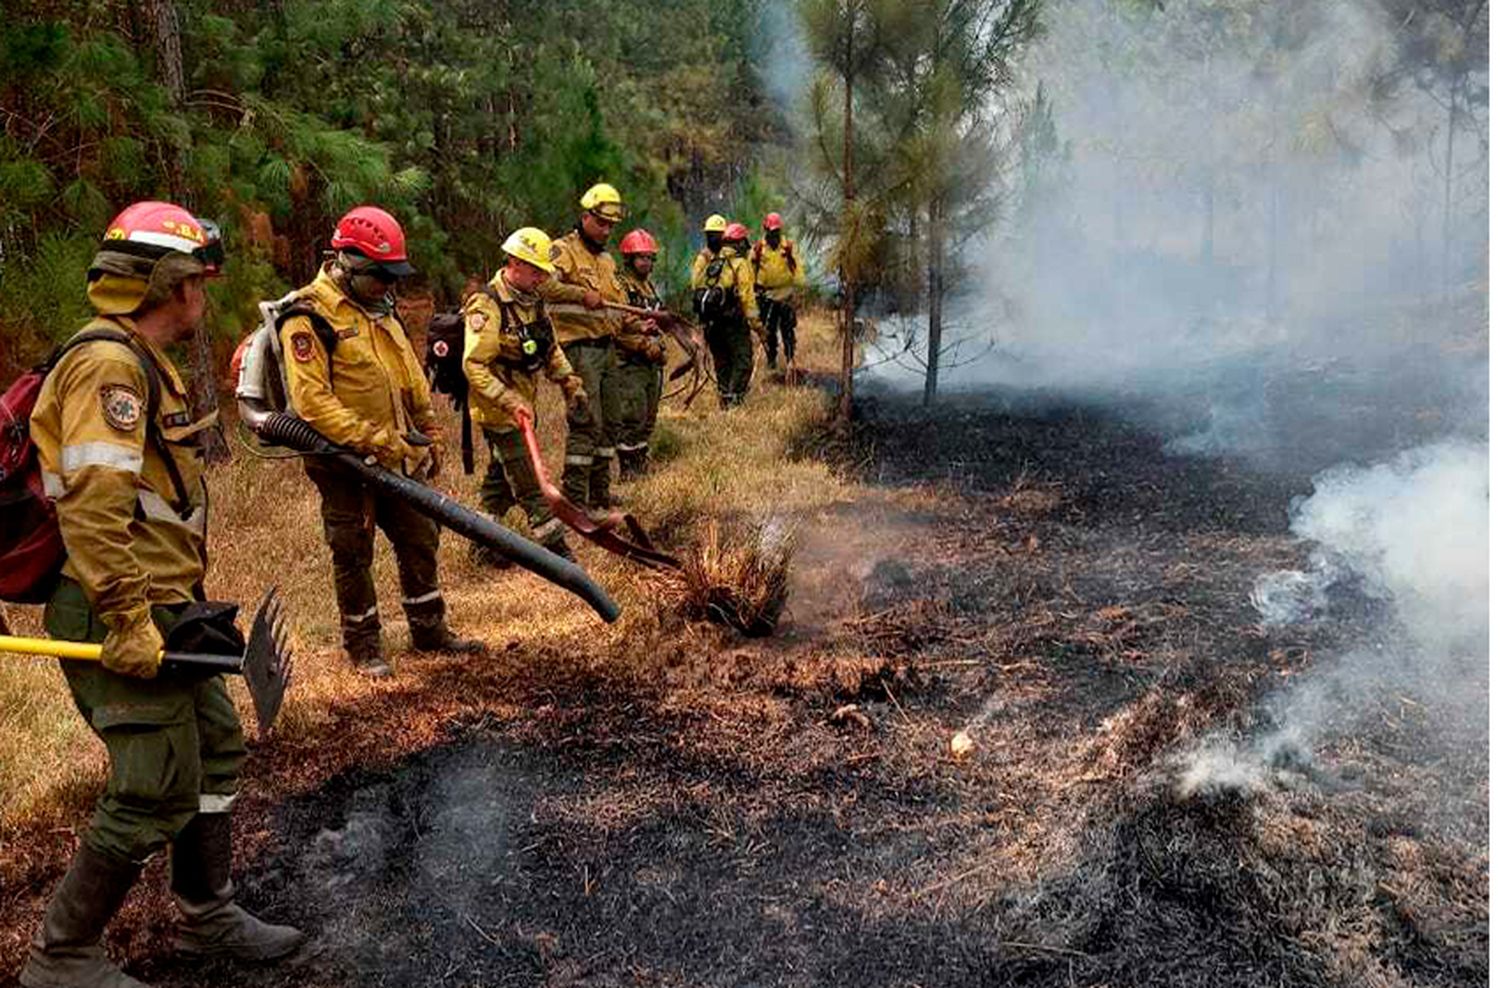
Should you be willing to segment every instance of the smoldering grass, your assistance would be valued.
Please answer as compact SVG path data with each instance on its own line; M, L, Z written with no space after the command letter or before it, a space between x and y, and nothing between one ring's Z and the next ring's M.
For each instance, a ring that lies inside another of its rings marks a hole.
M797 541L794 530L779 518L731 526L710 519L689 549L682 554L683 569L660 576L662 596L688 620L705 620L729 626L750 637L764 637L774 632L788 597L790 568Z

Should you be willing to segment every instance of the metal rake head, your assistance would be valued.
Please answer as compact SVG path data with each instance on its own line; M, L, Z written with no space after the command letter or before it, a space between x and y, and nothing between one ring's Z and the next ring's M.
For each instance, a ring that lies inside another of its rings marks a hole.
M276 587L272 587L264 596L255 614L243 661L243 677L250 691L256 715L258 736L264 738L270 731L280 711L292 675L292 657L280 598Z

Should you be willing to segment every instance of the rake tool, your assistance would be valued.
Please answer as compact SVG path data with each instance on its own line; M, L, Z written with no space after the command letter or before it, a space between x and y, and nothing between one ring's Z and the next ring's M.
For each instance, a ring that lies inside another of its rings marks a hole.
M253 702L259 738L266 737L277 719L291 678L292 666L281 602L273 587L264 596L254 617L244 653L240 655L172 652L164 651L161 656L163 672L208 672L240 675L244 678ZM0 636L0 652L57 657L61 659L97 661L101 658L102 645L51 639L41 639L16 636Z
M586 539L613 553L653 568L680 570L682 566L679 560L654 548L644 530L631 514L615 511L598 519L568 499L552 482L547 472L530 415L522 413L515 417L523 438L530 462L543 496L555 517ZM616 531L623 526L630 538L625 538Z
M667 374L667 381L674 382L691 372L693 376L690 382L672 389L661 396L665 401L685 393L684 409L688 409L712 376L708 366L707 348L701 333L688 319L668 309L650 309L606 300L603 304L605 309L654 320L666 334L672 337L684 351L688 359ZM549 303L548 311L588 315L594 311L574 303Z

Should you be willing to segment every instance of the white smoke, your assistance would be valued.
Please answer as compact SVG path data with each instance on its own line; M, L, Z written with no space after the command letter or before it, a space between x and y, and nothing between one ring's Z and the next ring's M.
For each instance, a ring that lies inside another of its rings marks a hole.
M1408 82L1384 89L1376 81L1397 78L1398 30L1376 0L1252 4L1172 3L1152 13L1132 13L1114 0L1080 0L1048 8L1048 33L1024 64L1026 85L1042 84L1052 124L1033 114L1030 131L1016 133L1004 182L1010 208L985 241L968 252L972 291L948 305L954 327L991 327L993 348L983 358L945 372L944 387L1083 397L1093 401L1146 398L1177 411L1167 432L1176 453L1272 451L1303 440L1276 388L1291 375L1319 410L1299 417L1306 434L1360 426L1332 381L1370 389L1370 377L1419 375L1440 413L1472 423L1456 393L1486 369L1452 339L1483 340L1483 301L1472 286L1482 275L1487 239L1487 205L1479 130L1457 133L1458 158L1467 164L1455 189L1450 304L1439 311L1443 182L1435 161L1446 134L1446 110ZM1432 355L1420 369L1398 355L1416 346ZM1392 394L1412 394L1417 386L1391 382Z
M1268 703L1272 727L1260 737L1237 747L1216 740L1185 759L1179 782L1183 792L1197 792L1216 787L1250 788L1286 759L1306 760L1321 743L1356 728L1362 717L1393 699L1435 708L1447 730L1483 732L1486 721L1488 654L1488 458L1485 446L1448 442L1407 452L1389 463L1332 470L1316 479L1315 493L1295 507L1293 532L1315 543L1313 573L1272 573L1276 588L1297 587L1294 605L1284 606L1258 581L1261 614L1282 623L1309 617L1309 587L1320 593L1341 575L1354 579L1365 597L1383 606L1385 617L1367 629L1367 641L1329 665L1314 671Z

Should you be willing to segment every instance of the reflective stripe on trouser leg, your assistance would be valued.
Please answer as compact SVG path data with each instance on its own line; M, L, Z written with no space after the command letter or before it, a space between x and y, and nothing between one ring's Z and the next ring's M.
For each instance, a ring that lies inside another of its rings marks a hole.
M568 409L567 418L568 431L565 449L566 453L561 484L565 496L579 505L587 504L595 449L606 442L603 385L607 362L614 358L609 346L580 341L564 345L563 349L575 372L582 380L589 399L587 410Z

